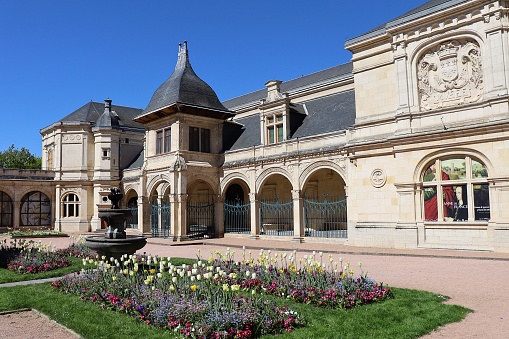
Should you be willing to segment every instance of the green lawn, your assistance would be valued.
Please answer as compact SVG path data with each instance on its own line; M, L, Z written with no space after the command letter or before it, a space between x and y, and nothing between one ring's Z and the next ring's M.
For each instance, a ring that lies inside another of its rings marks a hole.
M401 289L393 289L396 298L382 303L365 306L349 310L328 310L301 304L291 303L291 308L304 315L308 322L308 326L289 333L277 336L283 338L417 338L447 323L460 321L471 311L463 307L443 304L445 298L429 292ZM54 290L49 284L39 284L37 285L19 286L1 289L0 298L0 311L28 308L36 309L63 325L75 331L85 338L95 339L102 338L166 338L173 337L173 332L163 331L144 324L129 316L108 310L102 310L96 305L83 302L76 295L67 295Z

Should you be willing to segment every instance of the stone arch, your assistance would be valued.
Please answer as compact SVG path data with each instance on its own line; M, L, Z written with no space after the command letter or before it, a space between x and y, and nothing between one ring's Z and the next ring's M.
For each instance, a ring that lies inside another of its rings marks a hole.
M189 194L189 189L192 189L194 185L201 181L207 183L210 187L211 188L214 195L218 195L219 194L218 189L219 189L217 179L216 177L208 174L198 173L192 173L187 176L187 191Z
M312 164L305 168L301 173L299 177L299 181L300 189L303 189L304 186L309 177L315 170L320 169L329 169L333 170L338 173L345 183L346 181L346 176L345 169L333 162L329 161L319 161Z
M147 188L146 192L147 192L149 197L153 195L154 190L158 188L162 184L166 183L169 187L171 181L169 176L165 174L160 174L150 179L146 186Z
M220 185L221 192L224 192L225 189L231 182L236 181L243 181L249 188L249 180L247 176L242 173L230 173L225 177L221 180Z
M422 158L417 164L414 170L413 177L414 182L421 182L421 175L428 165L433 161L439 158L449 157L456 156L469 156L473 158L477 159L484 164L487 168L489 175L494 176L495 168L490 160L482 153L478 151L472 149L466 148L456 148L448 150L438 150L430 153Z
M272 167L266 169L260 173L257 177L256 181L256 185L255 189L257 194L260 194L260 190L263 185L265 182L271 175L276 174L282 175L284 177L289 181L292 186L292 189L295 189L293 181L291 175L285 170L281 168L277 167Z

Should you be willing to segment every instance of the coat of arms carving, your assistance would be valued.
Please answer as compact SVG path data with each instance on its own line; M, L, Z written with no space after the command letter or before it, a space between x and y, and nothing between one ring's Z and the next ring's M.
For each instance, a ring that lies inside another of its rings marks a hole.
M480 47L476 42L470 39L462 40L451 40L443 42L423 55L420 59L417 66L417 72L420 106L421 110L428 110L455 105L476 102L482 99L483 91L483 74Z

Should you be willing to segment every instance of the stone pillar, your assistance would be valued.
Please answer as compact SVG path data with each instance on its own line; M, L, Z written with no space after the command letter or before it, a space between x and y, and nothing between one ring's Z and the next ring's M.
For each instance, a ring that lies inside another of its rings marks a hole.
M298 242L300 243L304 241L304 223L303 214L304 216L303 209L303 199L301 195L301 190L292 190L293 210L294 232L294 238L291 240L294 242Z
M21 202L19 201L14 201L13 204L13 226L15 229L20 227L21 223L20 216Z
M178 194L177 213L177 241L184 241L189 239L187 232L187 206L188 194Z
M60 201L61 193L61 189L60 185L56 185L54 203L54 230L56 231L65 231L63 230L62 230L61 217L61 206ZM85 208L86 210L86 206L81 206L81 203L80 205L81 211L80 210L80 215L81 217L84 213Z
M150 225L150 217L151 207L150 202L149 202L147 197L142 196L138 196L137 202L138 210L138 230L139 230L143 233L149 233L151 232Z
M219 195L214 199L215 211L215 221L216 225L214 235L216 237L220 237L220 238L224 237L224 199Z
M251 220L251 229L250 238L253 239L257 239L259 238L260 230L260 206L258 198L256 193L249 193L250 208Z

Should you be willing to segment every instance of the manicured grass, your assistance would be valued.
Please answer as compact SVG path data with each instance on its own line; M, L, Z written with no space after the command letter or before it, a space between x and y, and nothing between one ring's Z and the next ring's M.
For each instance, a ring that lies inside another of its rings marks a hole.
M34 274L22 274L9 270L5 268L0 268L0 283L6 283L22 281L41 279L63 276L63 275L81 270L83 268L83 264L82 259L78 258L71 257L67 258L73 263L69 266L45 272L38 273Z
M277 336L283 338L417 338L447 323L460 321L471 311L463 307L443 304L444 297L428 292L403 289L393 289L395 299L348 310L333 310L318 308L303 304L291 303L291 308L304 315L308 322L308 326ZM39 285L19 286L1 289L0 298L0 311L12 310L24 308L34 308L86 338L127 338L131 337L150 338L171 338L174 334L168 331L162 331L147 325L129 316L108 310L101 310L98 305L83 302L76 295L67 295L54 290L48 283ZM289 303L286 299L281 303Z

